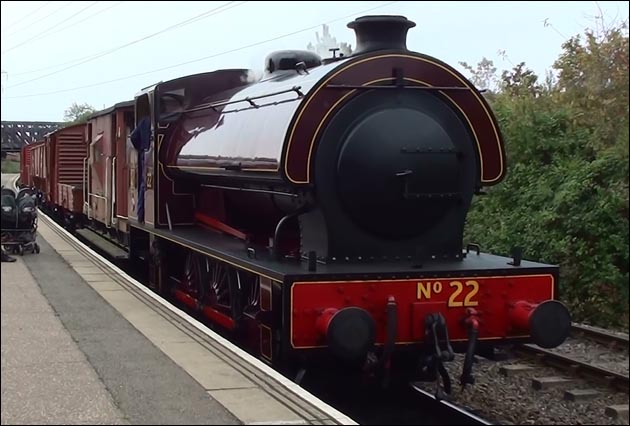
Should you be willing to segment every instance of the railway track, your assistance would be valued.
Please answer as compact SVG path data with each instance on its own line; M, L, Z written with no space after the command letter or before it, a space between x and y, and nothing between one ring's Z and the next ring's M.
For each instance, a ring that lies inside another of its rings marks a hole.
M629 393L630 383L628 375L595 365L591 363L577 359L568 355L541 348L535 345L527 344L519 345L515 348L518 353L534 358L552 366L562 369L580 377L607 385L622 392ZM628 337L606 331L577 324L573 324L571 332L572 336L576 338L583 337L596 342L612 349L616 347L628 349Z
M571 336L577 338L583 337L607 346L612 349L619 348L628 350L629 344L629 336L610 332L606 330L579 324L572 324L571 329Z

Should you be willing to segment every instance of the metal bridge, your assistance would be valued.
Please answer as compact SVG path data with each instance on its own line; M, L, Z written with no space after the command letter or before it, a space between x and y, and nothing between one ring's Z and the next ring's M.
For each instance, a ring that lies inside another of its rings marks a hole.
M1 121L1 148L2 152L19 152L21 147L25 145L42 139L46 134L56 130L66 124L61 122L45 122L23 121Z

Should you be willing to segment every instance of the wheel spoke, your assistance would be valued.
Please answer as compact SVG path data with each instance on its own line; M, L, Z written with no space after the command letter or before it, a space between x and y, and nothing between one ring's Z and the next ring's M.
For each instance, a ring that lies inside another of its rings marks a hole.
M208 267L208 271L206 284L208 291L207 298L205 302L210 304L210 306L220 307L228 309L231 307L231 298L229 280L230 269L225 265L215 261L210 261L207 263Z
M184 292L185 291L193 297L198 298L200 294L201 286L201 277L199 273L199 257L194 253L189 253L187 256L185 261L183 278L180 284L183 288Z

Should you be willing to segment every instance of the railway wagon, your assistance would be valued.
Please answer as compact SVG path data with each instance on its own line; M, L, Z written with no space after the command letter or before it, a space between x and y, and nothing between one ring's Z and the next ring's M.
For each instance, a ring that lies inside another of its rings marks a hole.
M38 141L30 144L24 145L21 149L20 176L20 182L22 186L34 187L35 185L34 178L36 174L41 176L40 172L35 173L35 168L40 165L36 165L37 160L33 154L35 149L43 144L43 141Z
M46 155L47 150L46 149L45 140L44 140L32 145L30 149L31 153L31 162L32 166L27 172L32 176L27 180L32 181L33 186L38 190L40 194L44 194L47 190L48 184L48 163ZM21 167L26 174L26 163L21 163Z
M45 170L43 174L45 180L44 201L47 208L52 209L56 216L65 222L72 221L74 217L82 214L84 161L87 155L86 131L88 126L84 123L80 123L62 128L46 135L44 146Z
M127 195L131 184L127 158L127 149L128 137L134 125L134 105L132 101L119 103L107 109L98 112L89 117L87 124L87 141L88 149L84 164L85 173L83 177L83 213L88 222L83 224L122 245L128 244Z

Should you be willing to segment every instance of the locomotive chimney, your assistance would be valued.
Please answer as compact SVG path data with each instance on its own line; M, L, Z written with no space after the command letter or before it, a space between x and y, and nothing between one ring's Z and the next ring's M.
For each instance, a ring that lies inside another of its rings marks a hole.
M382 50L407 50L406 41L408 29L415 27L416 24L403 16L383 15L378 15L374 16L366 16L358 18L346 25L355 31L356 37L356 48L354 54L361 54L373 51Z

